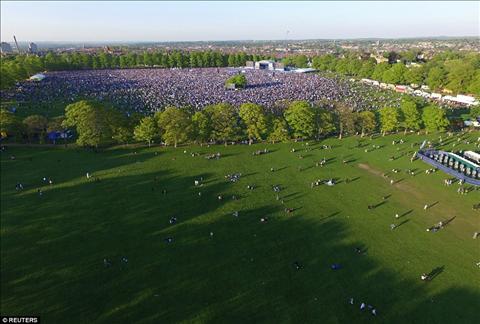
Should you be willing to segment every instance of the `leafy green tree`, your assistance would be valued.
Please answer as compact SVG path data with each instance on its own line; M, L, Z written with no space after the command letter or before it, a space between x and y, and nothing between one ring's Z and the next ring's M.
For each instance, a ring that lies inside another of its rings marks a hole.
M358 122L360 127L361 137L365 136L366 134L370 134L374 132L376 128L376 118L374 113L370 111L363 111L359 113L358 118Z
M285 119L292 130L294 138L308 138L312 136L315 132L315 113L311 106L305 101L293 101L285 111L284 114Z
M193 129L192 136L194 140L200 142L201 145L209 140L211 135L211 124L209 116L202 111L197 111L192 117L192 121Z
M325 137L331 134L336 131L335 119L333 113L326 109L320 109L320 108L315 110L315 118L317 134L317 140L321 137Z
M375 69L375 63L370 60L366 60L368 61L363 62L361 67L359 71L359 76L363 78L371 78L373 73Z
M416 131L420 129L421 125L421 117L420 112L417 105L415 101L407 99L403 99L400 107L403 117L403 124L405 131L405 135L409 129L410 130Z
M430 132L441 131L445 131L449 123L445 110L435 105L427 105L423 110L422 119L424 123L427 133Z
M273 117L272 115L270 125L271 125L271 129L268 136L268 140L273 143L278 142L282 142L290 140L288 125L284 118L282 117Z
M362 61L356 58L351 58L353 59L350 59L347 65L348 74L354 76L359 76L360 74L360 70L362 69L363 65Z
M64 128L62 124L65 119L66 118L62 115L63 116L57 116L49 119L48 121L47 128L47 132L51 132L62 131L64 130Z
M18 139L21 134L22 128L22 126L17 117L12 113L5 109L0 109L0 138L10 136L14 137Z
M398 110L394 107L384 107L379 110L380 122L381 130L383 135L384 135L388 132L390 132L396 130L398 126L399 120L399 115Z
M237 66L236 65L236 62L235 55L233 54L229 54L228 57L228 66L233 67Z
M39 115L30 115L23 120L23 125L24 123L26 131L29 139L31 142L37 136L41 144L44 140L46 135L48 120L46 117Z
M470 61L463 59L458 59L445 62L445 64L447 71L447 88L456 93L464 91L474 78L475 72L475 66Z
M376 65L374 70L372 74L372 79L380 81L384 81L383 78L384 73L388 70L389 70L390 66L388 63L384 62L383 62Z
M295 61L293 56L287 56L282 59L282 63L286 66L295 66Z
M225 84L228 86L230 84L236 85L235 86L235 88L245 88L247 85L247 80L245 75L243 74L237 74L233 76L226 80Z
M321 71L334 71L335 69L337 59L331 54L325 54L327 55L317 56L313 58L312 64L313 68L317 69Z
M189 132L191 131L191 120L188 114L183 110L179 108L175 107L167 107L164 111L159 113L155 116L158 122L159 127L163 132L163 138L166 144L169 145L173 143L174 147L177 147L178 143L182 143L188 139Z
M294 65L298 68L304 68L308 67L308 59L306 55L296 55L294 59Z
M446 72L440 67L434 67L429 70L426 80L426 84L433 90L437 89L441 89L445 84L446 80Z
M343 58L338 60L336 65L335 66L335 71L342 74L349 74L349 59L347 58Z
M467 88L467 91L478 96L480 96L480 70L477 70L474 77L473 78Z
M240 106L239 115L246 127L246 133L250 144L255 140L261 140L263 136L267 130L267 122L264 111L262 106L252 103L245 103Z
M88 146L97 147L112 140L113 130L115 126L112 122L112 115L117 114L118 112L99 103L91 101L82 100L67 106L65 110L65 119L62 123L62 127L71 127L75 128L78 135L77 144L81 146Z
M113 131L112 137L114 141L120 144L128 144L131 140L133 138L133 134L132 129L124 125L116 127L115 127Z
M424 83L425 75L425 70L423 66L413 66L405 72L404 76L405 78L405 82L408 84L413 84L420 85Z
M391 66L391 68L384 72L383 77L383 81L388 83L397 84L404 84L405 82L405 73L408 71L403 63L396 63Z
M474 107L470 108L470 112L469 115L471 118L477 120L475 119L480 118L480 105L476 105L478 106L472 106Z
M143 118L140 122L134 129L134 138L139 141L147 142L149 147L150 147L153 140L159 137L159 130L155 118L147 116Z
M335 113L337 117L338 128L339 132L339 139L342 139L344 133L352 134L355 130L356 116L353 112L351 108L341 103L336 103L335 108Z
M213 140L219 141L223 141L227 146L228 140L234 139L237 135L239 131L238 121L238 117L233 106L227 103L219 103L219 104L208 106L205 110L210 119L211 123L212 130L211 135Z

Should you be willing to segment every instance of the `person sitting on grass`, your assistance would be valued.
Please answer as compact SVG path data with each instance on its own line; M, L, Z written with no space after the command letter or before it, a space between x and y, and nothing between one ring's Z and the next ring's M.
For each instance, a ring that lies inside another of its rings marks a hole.
M104 257L103 262L105 267L111 267L112 265L111 261L109 259L105 258Z
M299 270L303 268L303 266L297 261L296 260L293 264L296 270Z
M343 267L339 264L334 263L334 264L331 265L331 269L334 270L338 270L342 268Z

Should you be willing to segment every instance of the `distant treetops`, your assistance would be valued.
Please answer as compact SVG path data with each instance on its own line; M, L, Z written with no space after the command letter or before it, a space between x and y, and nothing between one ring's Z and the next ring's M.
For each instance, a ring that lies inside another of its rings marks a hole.
M194 112L189 108L167 107L151 116L136 114L128 115L104 103L82 100L69 105L65 108L65 115L50 119L37 115L29 116L22 120L8 110L0 110L0 133L17 142L45 142L48 132L72 130L78 146L97 147L116 143L127 144L133 141L143 142L149 145L160 142L174 146L187 142L202 143L213 142L226 144L230 141L248 140L249 143L266 140L274 143L293 139L318 139L330 136L358 135L363 136L379 132L385 134L402 130L406 132L423 129L428 132L445 131L450 125L445 110L435 105L421 107L414 101L406 99L402 103L400 109L393 107L385 107L375 112L369 111L357 112L342 103L335 102L332 109L320 104L315 107L304 101L294 101L286 104L282 114L267 113L262 106L252 103L245 103L238 107L223 103L208 106L203 110ZM472 109L472 114L478 113Z

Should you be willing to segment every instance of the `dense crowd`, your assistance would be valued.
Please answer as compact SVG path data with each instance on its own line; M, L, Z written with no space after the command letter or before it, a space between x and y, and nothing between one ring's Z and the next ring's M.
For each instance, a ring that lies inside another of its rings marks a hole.
M204 68L200 69L136 69L72 71L52 72L47 74L47 78L40 82L23 82L10 91L2 92L2 100L13 99L22 102L48 103L58 100L72 102L81 98L86 98L109 101L116 106L123 108L130 112L148 113L169 106L186 106L198 110L208 105L225 102L238 106L246 102L257 103L272 111L283 108L282 101L305 100L311 103L343 101L356 110L376 109L388 105L398 106L399 99L380 92L372 94L376 90L366 87L361 87L339 79L327 78L317 74L307 74L250 70L241 71L232 68ZM237 73L245 73L248 81L248 88L240 90L225 90L225 80Z

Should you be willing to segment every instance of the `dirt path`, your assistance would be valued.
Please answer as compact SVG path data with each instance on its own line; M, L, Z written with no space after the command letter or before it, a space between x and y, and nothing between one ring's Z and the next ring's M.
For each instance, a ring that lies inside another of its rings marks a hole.
M423 195L422 195L412 186L400 180L400 181L394 183L393 186L394 187L403 191L411 194L417 198L418 199L424 199ZM381 177L386 180L390 178L385 177L383 172L374 168L367 164L361 163L357 165L359 168L364 170L374 175Z

